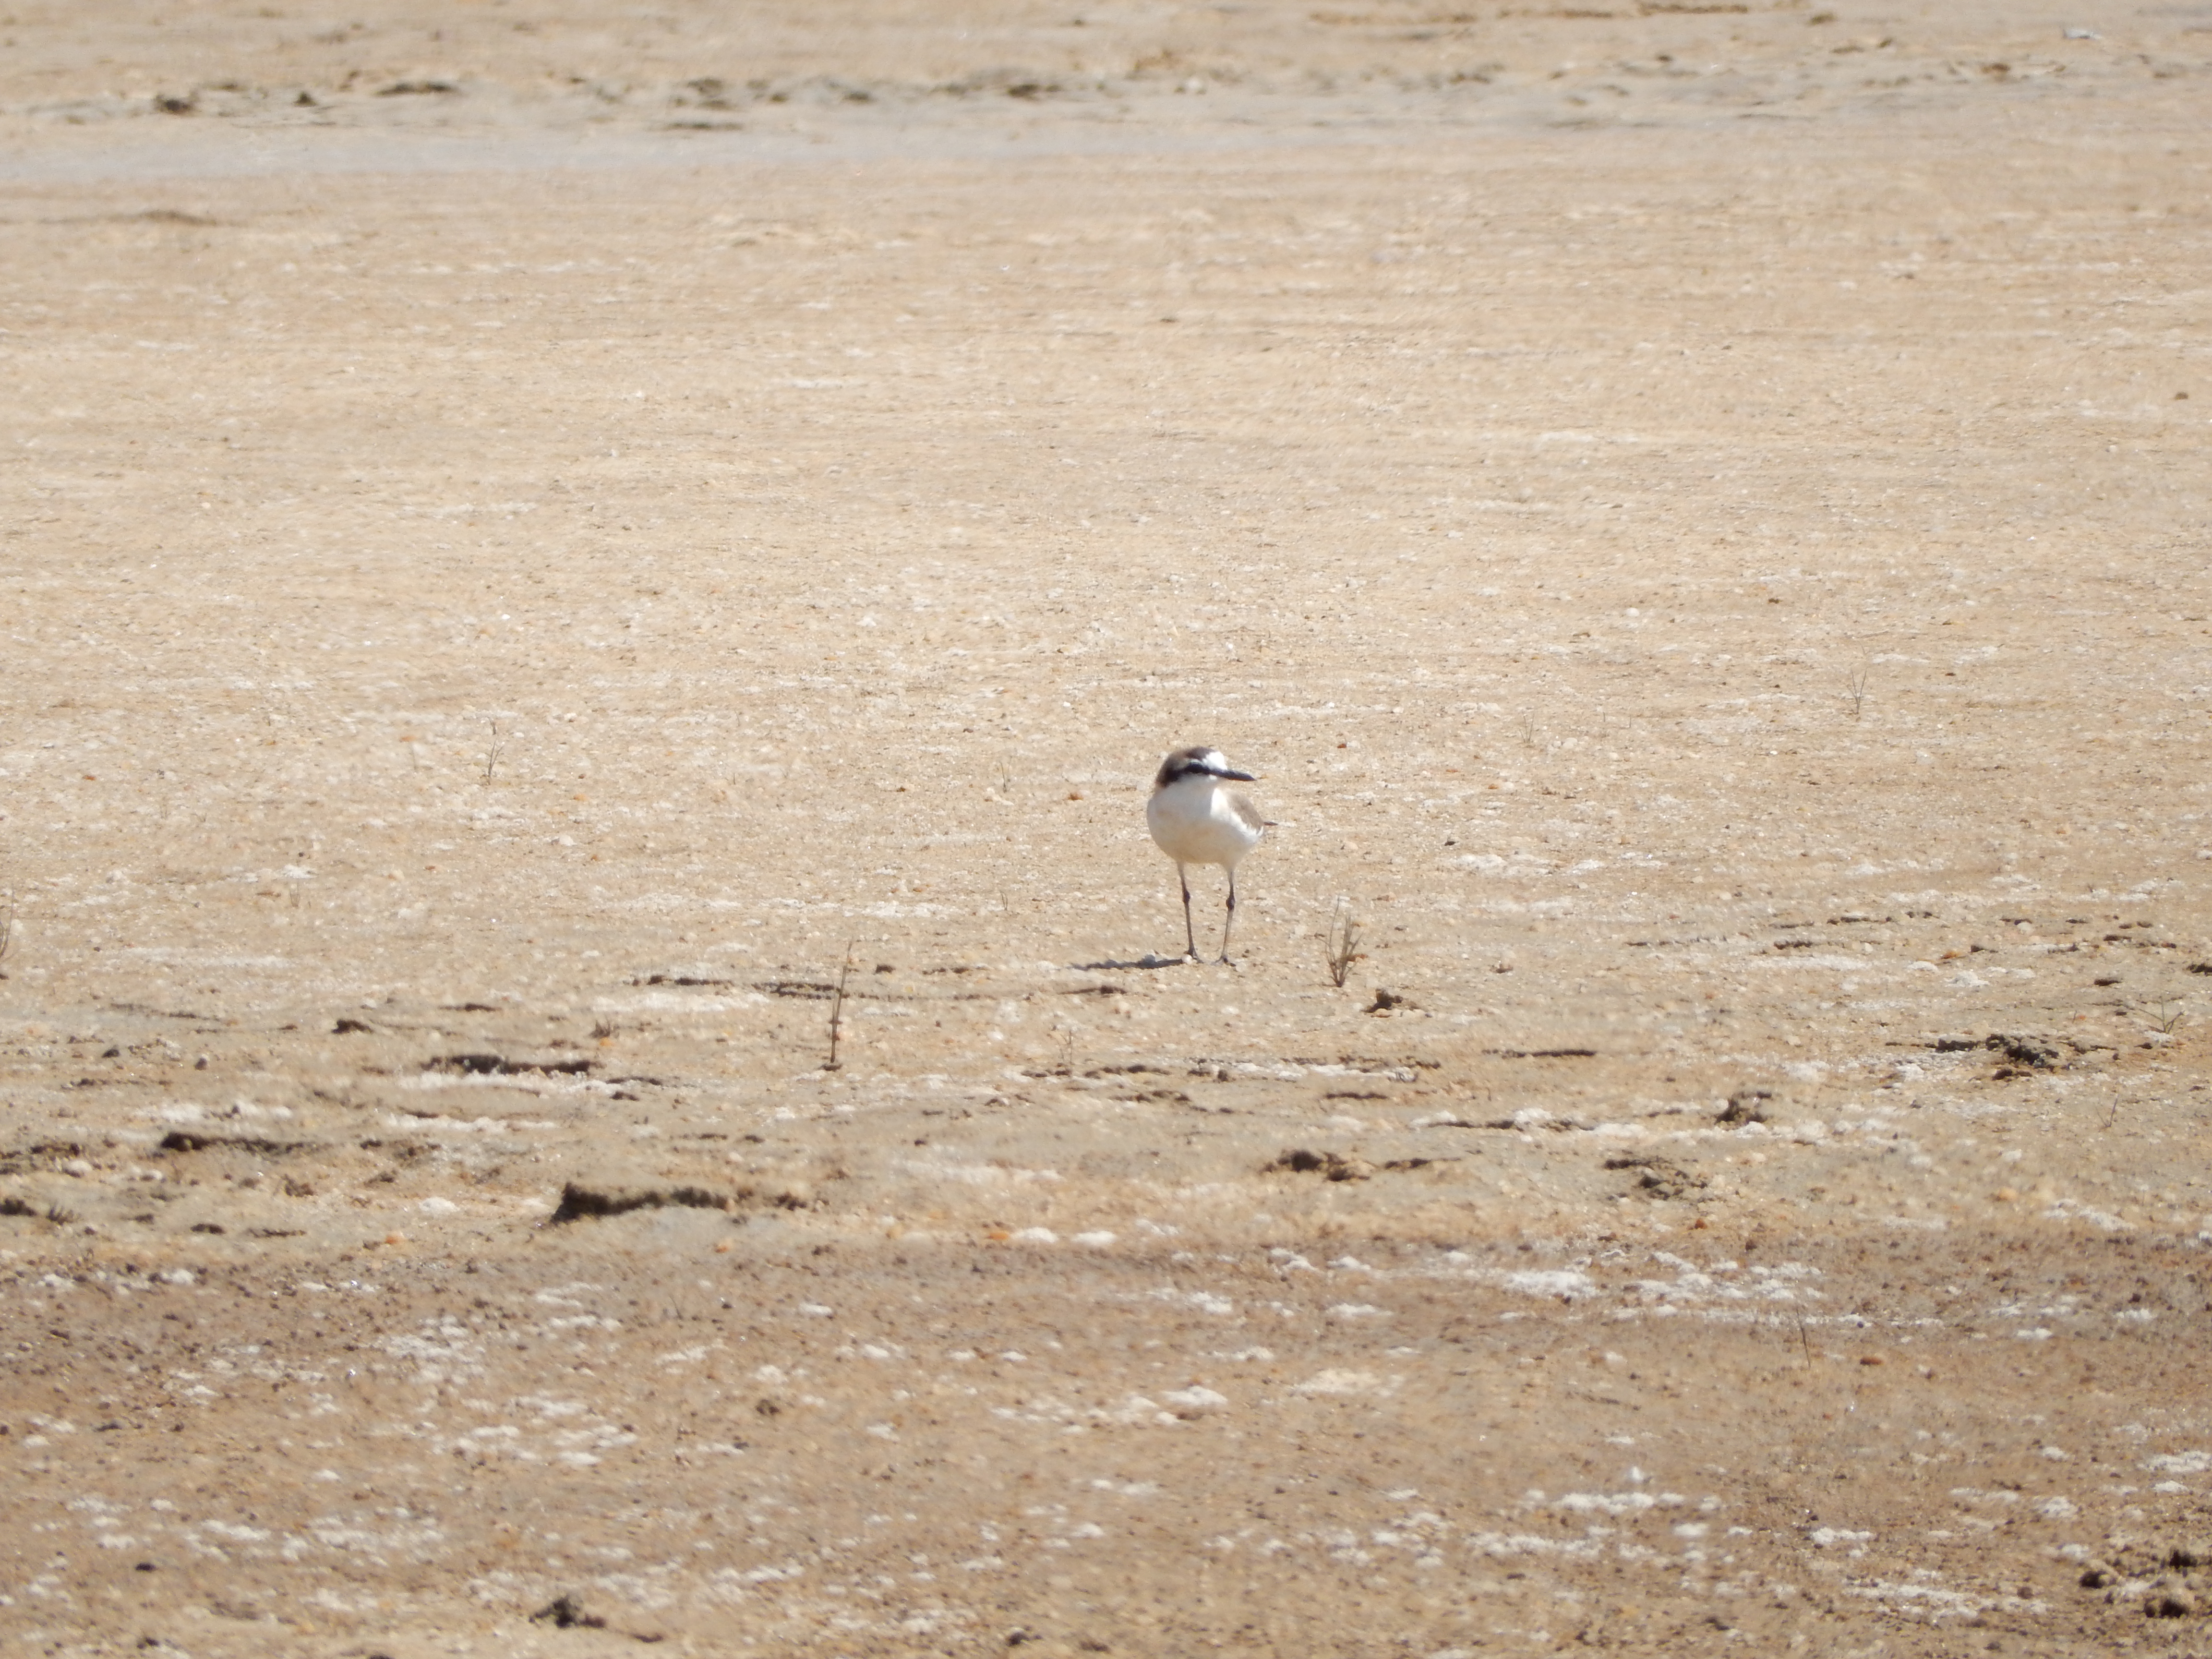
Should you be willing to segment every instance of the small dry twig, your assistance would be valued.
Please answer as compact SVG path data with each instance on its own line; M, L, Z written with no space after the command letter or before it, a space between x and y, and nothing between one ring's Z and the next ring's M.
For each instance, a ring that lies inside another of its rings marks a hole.
M503 751L505 738L496 720L489 722L490 732L490 741L483 759L483 781L488 783L492 781L496 765Z
M2186 1005L2179 999L2166 999L2154 1003L2139 1005L2136 1012L2160 1033L2169 1036L2187 1019Z
M1352 963L1362 957L1358 949L1360 935L1358 921L1352 915L1348 900L1340 899L1333 913L1325 938L1326 962L1333 984L1340 989L1346 985Z
M1844 681L1844 694L1850 702L1853 720L1862 719L1863 702L1867 696L1871 665L1863 664L1846 674Z
M5 896L4 907L0 908L0 963L3 963L14 946L15 927L18 908L18 901L15 891L11 890ZM0 968L0 980L8 977L3 968Z
M829 1030L830 1045L828 1060L823 1069L829 1071L841 1069L839 1050L842 1036L842 1012L853 963L853 952L857 945L857 939L850 941L836 981L831 1001Z

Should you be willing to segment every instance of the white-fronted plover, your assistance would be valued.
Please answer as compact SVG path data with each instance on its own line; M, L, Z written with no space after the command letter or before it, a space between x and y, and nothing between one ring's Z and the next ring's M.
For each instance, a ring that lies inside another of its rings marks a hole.
M1185 915L1188 956L1198 958L1188 876L1188 865L1220 865L1228 873L1228 894L1220 961L1226 962L1236 906L1236 871L1238 862L1260 844L1267 823L1256 806L1242 793L1224 787L1226 782L1255 781L1255 775L1232 769L1219 750L1203 745L1179 749L1168 755L1158 769L1147 807L1148 825L1154 842L1176 863Z

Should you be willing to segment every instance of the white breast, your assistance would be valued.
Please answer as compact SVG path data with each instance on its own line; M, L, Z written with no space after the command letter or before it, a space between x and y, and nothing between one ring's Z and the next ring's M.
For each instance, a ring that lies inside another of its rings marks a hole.
M1263 830L1256 815L1212 777L1188 776L1152 793L1147 806L1148 824L1153 839L1164 853L1181 864L1212 864L1231 868L1258 845Z

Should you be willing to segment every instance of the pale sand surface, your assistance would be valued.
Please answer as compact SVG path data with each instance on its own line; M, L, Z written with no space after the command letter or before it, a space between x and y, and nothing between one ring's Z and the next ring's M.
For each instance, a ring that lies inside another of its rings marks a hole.
M697 1655L2196 1652L2212 1639L2212 1408L2206 1406L2212 592L2208 592L2212 6L1238 6L398 7L15 5L0 28L0 884L15 907L0 988L0 1630L25 1653ZM1182 965L1174 872L1145 836L1144 787L1167 748L1218 744L1277 823L1241 873L1237 967ZM1339 907L1363 932L1341 989L1321 940Z

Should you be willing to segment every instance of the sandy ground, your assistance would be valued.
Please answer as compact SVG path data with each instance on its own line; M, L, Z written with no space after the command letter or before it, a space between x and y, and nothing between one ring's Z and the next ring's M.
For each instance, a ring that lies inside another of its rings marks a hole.
M27 1654L921 1655L2083 1654L2212 1651L2208 905L2212 6L1468 5L724 8L16 5L0 19L0 884L14 910L0 971L0 1631ZM1172 870L1145 838L1142 792L1164 750L1220 744L1277 823L1243 872L1236 966L1183 964ZM1341 988L1326 962L1331 917L1360 930Z

